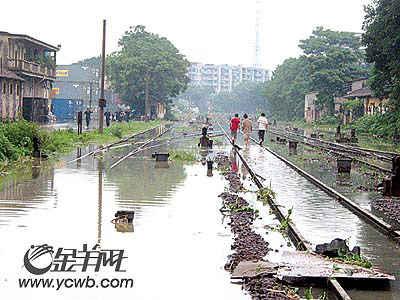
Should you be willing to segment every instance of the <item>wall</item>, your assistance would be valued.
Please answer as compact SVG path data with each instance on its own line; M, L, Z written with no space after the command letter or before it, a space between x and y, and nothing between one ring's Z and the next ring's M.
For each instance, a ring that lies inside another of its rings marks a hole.
M21 83L15 80L3 78L0 78L0 119L3 120L9 119L10 120L17 120L19 117L19 113L21 109L20 104L21 106L21 90L22 88Z
M311 122L316 120L319 119L319 114L317 111L315 103L316 103L317 99L317 93L310 93L305 96L305 110L304 108L305 113L304 117L306 122Z
M352 84L351 91L353 92L362 88L366 86L366 82L367 80L365 79L361 79L363 80L353 81Z

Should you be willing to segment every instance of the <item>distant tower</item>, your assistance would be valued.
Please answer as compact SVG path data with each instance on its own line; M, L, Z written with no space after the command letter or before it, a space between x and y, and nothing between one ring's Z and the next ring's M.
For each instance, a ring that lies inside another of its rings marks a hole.
M261 4L260 0L256 0L256 17L255 32L255 36L254 55L254 61L253 63L254 67L259 68L261 67L260 48L260 18Z

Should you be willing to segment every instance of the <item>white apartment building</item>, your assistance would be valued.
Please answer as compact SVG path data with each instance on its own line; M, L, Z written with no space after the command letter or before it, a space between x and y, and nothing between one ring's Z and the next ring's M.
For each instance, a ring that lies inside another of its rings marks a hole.
M217 93L222 92L228 92L230 91L241 82L251 81L256 82L264 82L269 80L269 70L259 68L238 66L192 63L188 70L188 75L191 81L190 85L201 86L212 86Z

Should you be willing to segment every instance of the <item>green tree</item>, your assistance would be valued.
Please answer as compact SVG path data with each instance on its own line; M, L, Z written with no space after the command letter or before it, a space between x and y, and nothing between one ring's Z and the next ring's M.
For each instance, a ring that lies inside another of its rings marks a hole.
M327 108L329 113L333 114L335 96L345 94L348 89L348 82L361 77L367 76L369 69L364 60L364 53L361 47L361 41L357 34L349 32L339 32L330 30L326 30L322 27L317 27L309 38L301 41L299 47L303 50L303 54L298 58L292 58L288 59L273 72L271 83L266 88L266 94L269 100L269 115L277 118L286 119L292 119L303 118L304 114L304 98L307 93L314 92L318 93L318 100L317 104L321 107Z
M129 105L139 113L144 113L146 67L148 65L150 78L149 91L150 97L167 104L180 93L186 89L189 81L187 74L187 70L189 63L186 59L172 43L168 39L146 31L144 26L141 25L130 28L119 41L120 50L107 57L107 70L106 68L107 79L111 85L119 95L123 102Z
M364 56L364 52L361 48L361 42L360 38L357 34L349 32L341 32L329 30L324 30L323 27L317 27L309 38L301 41L299 46L303 51L307 66L306 71L307 80L309 84L309 90L318 93L318 103L326 107L331 114L333 113L334 103L334 96L346 94L348 88L347 82L357 78L363 77L368 75L369 68L365 63Z
M273 73L270 83L266 87L265 94L269 101L268 111L267 112L269 116L280 119L290 120L304 117L304 100L305 96L309 90L308 83L306 80L306 62L304 57L292 58L286 60L280 65L277 68Z
M214 105L216 109L223 112L234 113L238 113L243 112L248 113L252 113L258 110L265 110L267 103L267 99L264 92L265 87L265 83L255 82L242 82L233 88L231 92L221 92L215 96L214 101Z
M391 98L390 102L396 109L400 108L400 14L400 1L378 0L373 0L371 4L365 7L366 14L363 28L365 32L363 35L363 43L366 47L366 58L369 63L373 63L372 76L370 80L371 86L377 96L381 98Z
M183 99L190 102L198 107L201 112L207 111L206 110L207 106L206 108L207 101L209 101L213 98L214 91L213 87L209 86L189 86L187 90L179 95L178 98Z
M100 68L101 66L101 56L97 56L99 57L93 57L85 59L74 64L77 64L89 66L94 66Z

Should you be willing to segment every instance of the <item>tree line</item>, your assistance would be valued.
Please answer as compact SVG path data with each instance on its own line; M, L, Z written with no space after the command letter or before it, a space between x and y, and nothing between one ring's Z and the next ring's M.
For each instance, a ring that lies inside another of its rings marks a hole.
M300 41L299 46L303 53L297 58L291 58L284 61L273 73L270 84L266 88L266 95L268 99L270 113L278 118L291 120L304 117L304 98L307 93L313 92L317 93L319 108L326 108L329 115L334 115L334 97L344 95L349 89L348 82L363 77L369 77L368 85L372 88L375 96L381 99L390 99L390 104L394 113L400 106L400 1L373 0L371 4L364 7L366 15L362 26L364 34L326 30L322 27L316 28L308 39Z
M168 39L149 32L142 25L131 27L122 37L119 42L120 49L107 57L107 81L119 95L123 102L143 114L144 110L146 65L150 71L150 92L151 98L169 105L176 98L186 99L198 106L203 111L207 110L206 104L210 103L215 109L228 112L253 111L262 110L274 118L290 120L304 118L304 99L306 94L312 92L317 93L320 108L324 107L330 115L334 114L334 97L343 95L349 90L348 81L370 76L369 84L378 98L390 98L392 107L396 110L400 104L400 39L399 25L400 13L400 1L372 0L371 4L365 7L364 33L341 32L317 27L307 39L301 40L299 44L302 54L296 58L289 58L276 68L268 82L264 83L256 83L248 82L239 84L230 92L215 93L210 87L200 87L190 86L187 71L190 63Z

